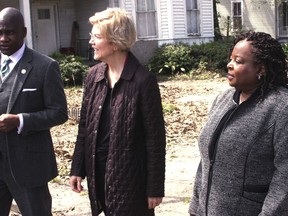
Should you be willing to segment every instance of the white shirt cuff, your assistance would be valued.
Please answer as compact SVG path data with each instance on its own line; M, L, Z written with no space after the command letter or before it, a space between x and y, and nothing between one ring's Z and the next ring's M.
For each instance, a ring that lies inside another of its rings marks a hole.
M21 114L17 114L19 118L20 123L19 124L17 133L20 134L22 131L24 124L23 115Z

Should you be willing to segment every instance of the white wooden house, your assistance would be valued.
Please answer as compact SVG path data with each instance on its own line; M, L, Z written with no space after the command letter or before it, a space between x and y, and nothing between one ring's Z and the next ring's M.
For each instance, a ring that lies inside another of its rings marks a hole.
M240 30L249 30L260 31L268 33L272 36L277 39L281 42L287 42L288 36L288 0L220 0L217 6L218 14L220 15L219 19L219 23L222 35L226 36L227 34L231 35L236 33Z
M50 54L55 51L70 52L74 52L78 55L88 58L90 57L89 46L89 33L92 27L87 20L96 12L103 10L109 7L118 7L125 8L133 17L137 27L137 41L132 50L132 51L142 63L146 63L153 53L155 48L165 43L185 42L190 44L210 42L214 39L213 11L212 0L1 0L0 5L0 10L9 6L18 8L23 13L28 30L27 41L28 46L33 48L45 54Z

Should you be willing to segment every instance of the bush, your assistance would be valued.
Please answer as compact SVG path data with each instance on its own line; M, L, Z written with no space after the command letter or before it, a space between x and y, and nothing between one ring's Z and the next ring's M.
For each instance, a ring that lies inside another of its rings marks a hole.
M204 52L202 58L201 56L201 61L206 62L207 62L207 70L212 71L226 71L227 69L227 65L229 57L230 59L229 53L232 42L228 40L223 40L225 41L216 41L208 43L202 44L200 45L203 51Z
M70 86L74 85L74 86L78 85L82 85L83 79L87 73L89 68L89 66L83 63L83 61L81 57L73 55L65 55L57 52L52 54L51 53L50 57L58 61L59 63L61 74L62 79L65 85L66 86Z
M231 40L224 40L222 41L215 41L198 45L197 44L191 45L181 43L171 44L165 44L157 49L152 57L149 61L147 65L150 71L160 74L172 75L179 74L189 74L197 72L197 76L201 72L214 71L222 74L227 71L226 66L228 62L229 54L230 47L232 43Z
M155 50L155 52L153 56L149 61L147 66L149 70L155 73L161 74L163 75L189 72L192 66L191 61L189 61L189 60L191 56L191 51L189 45L182 43L177 43L173 44L164 44Z
M288 43L283 43L282 46L282 48L286 56L287 59L288 55Z

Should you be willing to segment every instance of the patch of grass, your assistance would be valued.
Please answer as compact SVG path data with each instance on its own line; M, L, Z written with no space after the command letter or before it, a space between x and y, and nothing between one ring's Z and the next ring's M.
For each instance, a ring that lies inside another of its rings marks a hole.
M173 112L173 111L177 109L177 107L175 105L171 104L169 104L162 102L163 112L164 114L168 114Z
M85 190L81 191L80 196L87 196L88 195L88 191L87 190L83 191Z
M60 177L56 177L49 182L53 183L57 183L60 184L62 181Z
M184 203L188 203L189 205L190 201L190 197L186 197L184 200Z
M219 71L218 73L214 72L207 71L199 73L197 71L193 70L189 72L191 73L183 74L177 74L168 78L168 80L173 81L183 81L200 80L206 80L218 78L223 77L226 75L224 74L222 75Z

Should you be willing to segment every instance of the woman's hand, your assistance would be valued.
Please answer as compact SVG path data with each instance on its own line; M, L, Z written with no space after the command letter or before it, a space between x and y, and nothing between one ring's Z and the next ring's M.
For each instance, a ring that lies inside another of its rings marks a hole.
M80 193L83 189L82 184L81 186L82 178L78 176L71 176L69 182L70 184L70 188L75 192Z
M163 197L148 197L148 209L152 209L159 205L160 205L160 204L162 201Z

